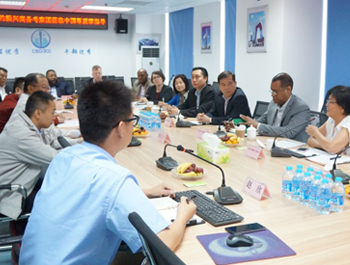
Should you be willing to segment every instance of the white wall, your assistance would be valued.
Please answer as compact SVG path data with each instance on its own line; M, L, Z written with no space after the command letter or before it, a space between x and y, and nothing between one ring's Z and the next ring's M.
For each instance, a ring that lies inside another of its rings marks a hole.
M31 42L31 35L37 29L19 28L0 28L0 35L1 37L0 46L3 50L3 54L0 54L0 66L4 67L9 70L8 78L12 78L20 76L24 76L31 72L40 72L45 74L46 70L51 68L55 69L58 75L66 77L85 76L91 76L91 69L93 65L97 64L101 66L103 71L103 75L109 75L124 76L126 85L131 85L130 77L136 76L137 69L141 68L141 55L136 53L137 48L136 39L136 33L147 34L159 34L162 36L161 45L164 45L165 15L123 15L123 18L128 19L128 34L116 34L114 30L115 24L115 20L120 15L109 15L108 20L109 26L108 30L78 30L56 29L43 29L51 35L51 44L46 48L51 50L51 53L41 54L36 54L31 51L36 48ZM64 53L65 49L77 49L92 50L91 55L67 54ZM19 55L8 55L4 54L6 48L12 48L12 54L15 48L19 49ZM164 46L161 49L161 66L164 67Z
M193 59L194 67L199 66L206 68L208 72L209 76L209 83L212 83L213 81L217 81L217 77L220 72L220 1L215 3L201 6L194 7L194 49ZM201 43L201 23L205 23L207 22L212 22L212 33L211 37L212 53L200 53Z
M316 0L305 1L301 0L262 0L258 2L255 0L237 0L237 28L236 59L236 71L238 86L242 87L246 93L248 97L251 110L253 112L257 100L271 101L271 96L269 92L272 77L281 71L289 73L292 77L295 84L293 92L309 104L310 108L316 110L318 102L319 86L320 74L321 50L322 3L322 1ZM268 5L267 30L266 34L267 44L267 53L246 53L247 26L247 9L264 5ZM311 98L316 99L311 102Z

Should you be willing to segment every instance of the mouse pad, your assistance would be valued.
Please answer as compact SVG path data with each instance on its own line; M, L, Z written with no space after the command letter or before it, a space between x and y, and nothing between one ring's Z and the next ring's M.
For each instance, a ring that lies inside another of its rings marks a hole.
M234 248L226 246L226 239L229 235L229 233L223 233L204 235L197 236L197 238L213 260L217 265L232 264L242 262L287 256L296 255L296 252L294 251L270 231L267 228L266 230L247 234L254 240L254 244L249 247L238 247Z

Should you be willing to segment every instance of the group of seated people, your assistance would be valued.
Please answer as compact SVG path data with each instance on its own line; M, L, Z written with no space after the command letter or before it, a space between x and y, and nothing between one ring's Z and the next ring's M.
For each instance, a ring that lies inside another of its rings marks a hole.
M235 125L230 120L240 117L247 126L254 126L261 136L280 136L306 142L311 146L323 149L336 154L349 145L350 87L338 86L331 89L327 104L328 121L319 128L310 124L310 109L304 101L292 93L294 80L286 73L279 73L272 79L270 89L272 99L266 112L257 120L252 119L247 97L242 88L238 87L235 74L227 70L218 75L219 92L208 84L208 73L204 67L194 67L191 76L192 89L186 75L177 75L173 80L174 93L171 87L164 85L165 77L161 71L153 72L150 81L145 69L138 70L138 81L130 91L122 83L106 81L92 81L80 94L77 108L80 130L59 130L54 125L55 105L51 87L55 87L57 97L60 91L55 71L49 70L46 76L39 73L28 74L24 79L18 79L12 94L6 96L0 104L0 121L2 107L7 100L16 103L0 134L0 184L20 184L26 188L29 196L23 209L20 196L10 191L0 191L0 213L16 219L23 211L31 214L23 239L20 261L24 264L47 264L78 263L107 264L111 263L122 240L126 243L134 253L140 249L141 243L137 233L128 220L128 213L137 212L166 245L175 250L184 234L187 221L192 217L196 209L195 204L183 198L179 204L177 219L170 226L147 199L149 197L174 195L174 191L167 184L161 184L151 189L141 189L132 173L118 164L114 157L130 143L133 127L138 123L138 117L133 115L132 102L135 98L141 102L151 101L167 109L169 114L196 118L200 123ZM73 147L61 150L57 136L64 136Z

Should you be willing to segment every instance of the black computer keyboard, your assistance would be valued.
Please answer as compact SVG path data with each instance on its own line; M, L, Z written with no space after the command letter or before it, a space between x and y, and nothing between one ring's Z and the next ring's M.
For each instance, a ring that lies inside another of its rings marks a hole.
M196 195L196 198L192 200L196 204L197 208L196 214L206 221L214 226L224 225L239 222L243 220L244 218L213 200L199 192L195 190L187 190L189 191L175 192L175 200L180 202L181 197L184 196L190 198Z

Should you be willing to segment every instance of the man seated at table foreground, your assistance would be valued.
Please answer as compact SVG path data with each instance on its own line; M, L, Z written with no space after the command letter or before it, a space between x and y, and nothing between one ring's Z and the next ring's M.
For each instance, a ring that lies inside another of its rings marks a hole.
M58 151L51 147L49 141L42 132L42 129L47 128L52 124L55 108L54 97L48 93L41 91L36 91L28 99L24 112L21 112L10 119L0 137L0 184L18 184L24 186L28 192L28 197L24 206L24 212L30 212L36 192L40 189L40 183L39 179L44 175L46 169ZM22 198L19 193L14 193L10 191L1 191L0 196L1 201L0 208L0 212L12 218L17 218L21 212L21 208Z
M244 115L239 116L246 122L242 123L249 126L253 125L258 131L259 135L266 136L275 136L279 135L282 137L293 139L303 142L307 142L308 136L305 131L307 124L310 120L310 109L306 103L296 95L292 94L293 84L293 79L286 73L279 73L272 79L270 92L273 100L269 104L267 111L257 120L256 120ZM233 126L231 122L225 125L227 130L228 129Z
M197 118L198 122L219 125L224 121L229 119L240 118L240 114L251 116L247 98L245 94L241 88L237 87L237 84L235 74L229 71L224 71L218 75L218 80L220 92L215 95L215 100L214 104L210 110L207 114L201 113L197 114Z
M129 213L137 212L148 225L170 249L174 250L180 242L183 236L187 221L195 214L196 206L192 201L187 204L184 196L179 203L177 217L170 226L147 198L151 196L167 196L174 193L167 185L160 185L152 189L142 191L132 173L118 164L114 157L130 143L133 127L138 122L138 116L133 116L131 103L133 98L132 92L121 83L104 81L91 85L82 91L78 104L78 113L81 132L84 139L83 143L64 149L52 162L45 176L41 189L37 195L30 219L23 238L20 260L22 264L61 264L65 263L86 264L110 264L122 240L127 243L133 252L139 251L141 243L137 232L128 220Z
M350 88L345 86L334 86L330 91L330 95L326 103L328 120L319 129L315 126L311 125L307 126L306 131L310 136L307 143L312 147L321 148L328 152L333 153L337 153L349 145L350 121ZM350 154L350 151L348 150L347 154Z

